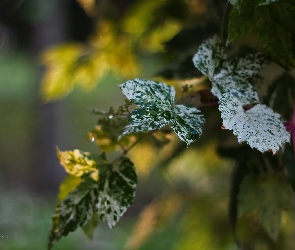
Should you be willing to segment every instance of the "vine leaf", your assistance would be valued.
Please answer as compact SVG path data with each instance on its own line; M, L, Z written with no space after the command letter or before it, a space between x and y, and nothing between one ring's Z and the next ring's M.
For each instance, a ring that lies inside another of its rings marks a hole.
M266 60L265 55L261 53L248 55L244 57L239 58L227 59L221 40L216 36L215 36L205 41L199 48L198 52L194 55L193 60L194 64L203 74L207 75L212 83L212 87L211 91L217 98L221 98L222 94L226 93L230 93L234 96L238 97L241 101L243 105L254 103L260 103L256 92L251 84L246 79L251 77L257 74L263 66Z
M74 181L74 189L68 193L69 188L68 186L69 182L73 181L72 178L66 178L67 186L60 198L63 198L56 207L56 211L52 218L52 223L49 240L48 249L51 249L55 243L65 236L74 231L80 226L89 238L92 237L94 229L98 225L99 220L107 222L112 229L127 209L133 202L135 194L135 187L137 183L137 177L133 163L127 157L121 157L112 163L109 162L104 155L99 156L93 155L93 159L97 159L96 163L99 176L96 180L85 174L81 175L81 178L75 177L76 171L71 171ZM80 161L84 157L88 160L89 154L84 152L83 157L79 157ZM77 185L76 178L81 179L81 183Z
M280 226L281 216L282 211L286 209L290 208L292 196L290 188L287 182L277 175L272 174L268 174L258 175L250 174L244 178L240 186L240 192L238 196L238 210L239 216L245 215L255 209L260 220L262 226L268 235L274 240L277 238Z
M277 0L254 0L255 6L268 5L272 3L279 1ZM241 4L244 1L242 0L228 0L234 7L239 8ZM243 0L245 1L247 0Z
M80 177L84 175L90 174L91 176L94 180L98 180L98 174L97 163L95 157L95 156L90 153L81 151L81 150L76 149L72 151L60 151L57 147L57 153L60 164L65 168L66 172L73 176Z
M228 37L227 44L228 44L237 39L243 37L250 32L253 31L257 33L263 45L271 57L280 63L290 68L295 67L295 52L293 43L294 37L294 29L293 25L295 20L294 13L293 15L295 9L293 1L287 0L282 0L278 1L274 0L251 0L247 1L233 1L234 8L231 10L228 28Z
M68 194L72 191L77 188L77 187L82 181L82 179L73 175L67 175L66 177L60 185L59 188L58 196L58 200L59 202L66 198Z
M137 178L133 163L129 159L125 157L121 157L111 165L105 165L101 166L99 186L99 192L98 197L97 206L99 210L98 212L101 220L107 222L110 228L113 228L120 218L125 212L129 206L133 203L135 194L135 189L137 182Z
M185 141L188 145L200 137L205 120L200 111L193 107L185 105L174 105L175 89L163 83L150 81L149 80L135 79L120 85L120 87L124 95L136 105L141 107L131 112L130 116L131 124L125 127L125 130L119 138L123 137L125 135L132 133L154 130L159 129L165 126L169 123L171 123L171 127L181 140Z
M49 239L48 249L51 249L55 243L61 239L62 237L67 235L71 232L75 231L78 227L86 224L89 219L91 219L94 214L97 210L96 203L97 205L97 195L98 191L97 188L97 184L92 179L87 181L83 181L76 189L69 193L67 197L57 205L55 214L52 217L52 224L50 232Z
M264 105L258 104L245 112L243 108L243 104L235 97L232 94L228 93L221 96L219 108L223 122L223 126L227 129L233 130L233 132L237 137L239 142L245 141L253 148L255 148L262 152L265 152L271 150L274 154L284 142L290 142L290 134L286 130L280 119L280 115L272 111L271 109Z

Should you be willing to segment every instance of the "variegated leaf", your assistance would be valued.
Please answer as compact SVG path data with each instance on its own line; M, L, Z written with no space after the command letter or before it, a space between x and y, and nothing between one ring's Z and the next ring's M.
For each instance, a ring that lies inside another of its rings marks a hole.
M124 95L131 101L135 104L143 108L149 109L153 109L157 107L170 107L174 104L174 100L175 92L174 88L167 85L163 83L151 81L143 79L135 79L126 82L123 84L119 85Z
M125 129L120 138L127 134L139 132L148 131L159 129L165 126L169 123L171 123L173 129L180 139L184 141L189 145L199 137L205 120L200 111L195 108L182 105L178 105L174 106L174 98L175 92L174 88L163 83L159 83L146 80L135 79L135 80L126 82L120 86L123 92L126 96L128 98L136 104L142 107L133 111L132 111L130 115L131 124L125 127Z
M257 2L257 6L268 5L275 2L280 1L278 0L258 0Z
M168 120L166 119L167 115L170 117L170 112L168 111L155 110L155 109L147 111L147 110L140 108L131 112L130 116L131 124L126 126L124 132L120 135L119 139L124 136L128 134L146 131L149 131L162 128L163 127L168 124Z
M100 167L100 173L98 201L96 205L101 220L108 223L109 227L113 228L120 218L125 212L129 206L133 203L135 194L135 189L137 182L137 178L133 163L129 159L125 157L121 157L112 165L105 165Z
M264 105L259 104L245 112L242 104L239 99L228 93L223 95L220 99L219 109L223 120L223 126L227 129L233 130L233 132L237 137L239 142L245 141L253 148L255 148L262 152L271 150L274 154L284 142L290 142L290 134L286 130L280 119L280 115L272 111L271 109Z
M202 115L200 111L193 107L192 107L185 105L176 105L173 110L175 115L174 116L172 120L171 118L171 126L173 130L178 136L181 140L185 141L188 145L195 141L195 140L199 138L202 133L202 129L205 122L204 116Z
M259 103L259 99L257 93L253 87L248 81L244 80L239 77L233 75L220 80L218 84L214 82L212 83L212 87L211 91L216 97L220 99L224 93L230 93L241 101L242 105L246 105L250 103Z
M243 0L228 0L228 2L232 4L234 7L239 8L240 5Z
M65 168L66 172L74 176L79 177L89 173L94 180L98 180L98 172L96 159L94 157L91 153L81 151L81 150L76 149L72 151L61 151L57 149L58 158L61 165Z
M216 35L211 38L208 39L202 43L198 49L198 52L194 55L193 60L195 67L199 69L203 74L208 76L209 78L210 79L214 79L213 78L215 74L216 68L219 68L222 61L224 61L227 57L223 48L223 45L220 39Z
M85 181L84 181L74 190L56 207L56 211L52 218L52 225L50 231L49 241L48 248L51 249L55 243L65 236L69 233L75 231L78 227L86 224L93 216L97 212L98 189L98 184L90 179Z
M243 105L254 103L258 103L259 101L256 91L246 79L251 77L259 72L263 66L266 60L265 55L261 53L248 55L244 57L228 60L224 50L220 39L216 36L207 40L199 47L198 52L194 55L193 60L195 65L203 74L207 75L212 83L212 87L211 91L218 99L225 93L230 93L239 98Z

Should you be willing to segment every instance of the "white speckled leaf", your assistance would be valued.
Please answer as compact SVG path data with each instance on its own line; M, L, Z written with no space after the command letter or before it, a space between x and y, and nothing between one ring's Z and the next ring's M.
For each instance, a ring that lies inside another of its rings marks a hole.
M230 93L239 98L243 105L254 103L260 103L256 92L250 83L246 79L251 77L259 72L263 66L266 60L265 55L261 53L248 55L244 57L228 60L220 40L217 36L215 36L207 40L200 46L198 52L194 55L193 60L195 65L203 74L207 75L212 83L212 87L211 91L217 98L221 98L222 95L226 93Z
M113 228L120 218L125 212L129 206L133 203L135 194L135 189L137 182L137 178L133 163L129 159L125 157L121 157L112 165L105 165L100 172L99 190L97 206L98 211L101 220L107 222L110 228Z
M167 85L163 83L150 81L143 79L135 79L126 82L123 84L119 85L124 95L131 101L135 104L143 108L153 108L161 106L166 106L170 107L174 104L174 100L175 92L174 88Z
M286 130L279 118L279 114L275 113L269 108L264 105L257 105L245 112L243 109L242 103L235 97L227 93L222 96L219 101L219 109L221 112L221 116L223 120L223 126L227 129L233 130L233 132L237 137L239 142L245 141L253 148L255 148L262 152L271 150L274 154L284 142L290 142L290 134Z
M174 108L174 112L175 114L173 119L171 119L171 127L181 140L185 141L188 145L195 141L195 140L199 138L202 133L202 129L205 122L205 118L204 117L199 110L196 109L196 108L185 105L176 105Z
M234 6L238 8L240 5L242 1L243 0L228 0L228 2L232 4Z
M131 124L126 126L124 132L120 135L119 139L124 136L128 134L146 131L149 131L162 128L163 127L168 124L168 120L165 117L165 115L169 115L171 113L168 111L154 110L150 110L148 111L144 109L140 108L131 112L130 116Z
M66 172L74 176L79 177L80 177L86 174L91 174L91 177L95 180L99 179L98 178L98 172L96 160L92 154L87 152L84 152L80 150L76 149L72 151L61 151L57 148L57 153L60 164L65 168Z
M63 237L76 230L80 226L85 225L93 216L96 212L96 207L98 190L97 189L98 185L93 180L91 181L88 180L81 183L76 189L69 193L67 197L59 203L56 209L55 213L52 217L52 225L50 231L48 247L50 250L53 246L53 245Z
M202 127L205 121L203 115L195 108L182 105L178 105L174 106L174 98L175 92L174 88L162 83L158 83L145 80L135 79L135 80L127 82L120 86L127 98L132 98L129 99L142 107L133 111L132 111L130 115L131 124L125 127L124 132L120 135L119 139L125 135L138 132L149 131L159 129L165 126L170 122L175 133L179 136L181 140L185 141L188 145L197 139L201 134ZM144 100L141 102L141 97Z
M216 35L208 39L202 43L198 49L198 52L194 55L193 60L195 67L199 69L203 74L208 76L210 80L211 79L212 79L215 73L216 68L220 67L220 65L221 61L225 60L227 57L223 48L223 45L220 39Z
M257 93L253 87L248 81L244 80L239 77L238 77L234 75L219 80L218 85L214 82L212 83L212 87L211 91L216 97L220 99L223 94L226 93L230 93L241 101L242 105L246 105L250 103L259 103L259 99Z
M272 3L279 1L277 0L258 0L257 2L257 6L268 5Z

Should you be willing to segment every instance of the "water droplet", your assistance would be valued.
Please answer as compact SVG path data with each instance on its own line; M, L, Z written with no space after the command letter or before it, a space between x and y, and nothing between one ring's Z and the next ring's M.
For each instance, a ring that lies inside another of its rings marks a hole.
M92 136L91 141L94 142L95 140L94 136L93 138Z
M111 115L110 114L109 119L112 119L113 117L113 115Z

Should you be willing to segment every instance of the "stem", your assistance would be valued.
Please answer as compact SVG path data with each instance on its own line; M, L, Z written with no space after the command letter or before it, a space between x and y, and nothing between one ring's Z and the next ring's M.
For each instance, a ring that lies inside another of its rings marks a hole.
M135 146L141 141L144 136L144 135L142 136L141 137L136 140L138 141L136 141L130 146L126 149L122 146L119 144L119 146L121 146L123 153L121 155L114 159L112 163L113 163L120 158L125 155Z

